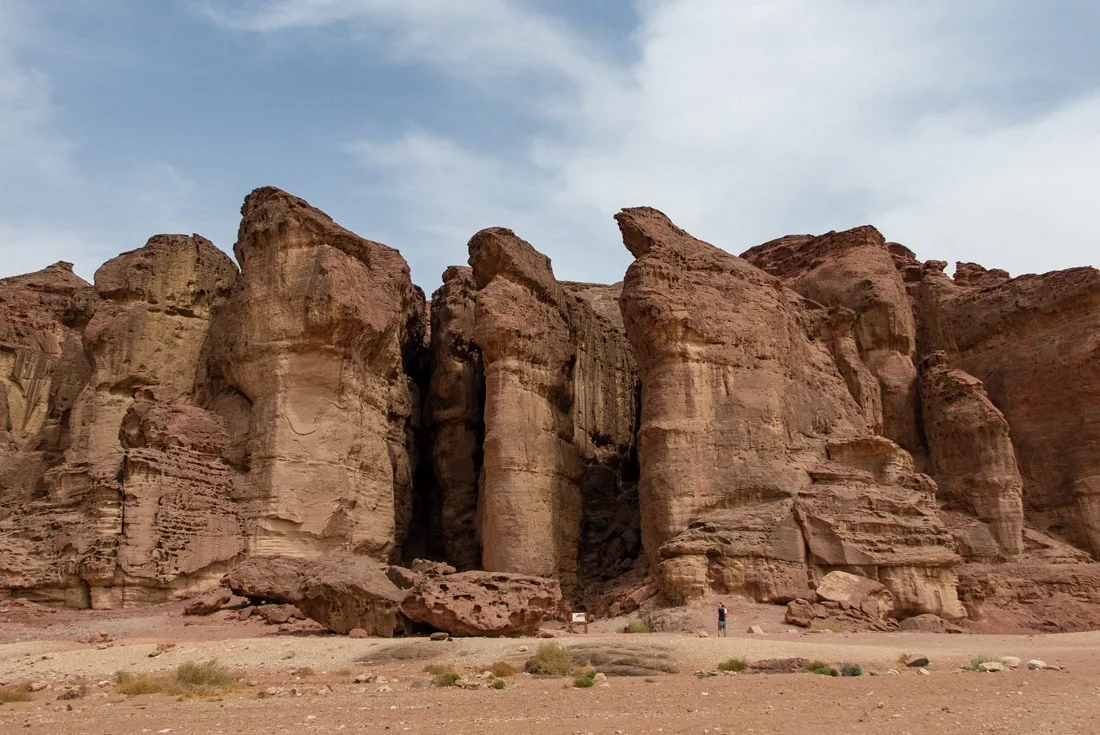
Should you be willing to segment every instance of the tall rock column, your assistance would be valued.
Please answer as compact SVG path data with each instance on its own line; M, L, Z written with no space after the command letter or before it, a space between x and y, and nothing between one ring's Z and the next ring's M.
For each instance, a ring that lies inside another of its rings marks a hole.
M415 405L403 362L410 324L416 324L417 301L407 264L398 251L352 234L301 199L271 187L254 190L245 200L235 253L243 271L239 286L218 317L219 346L215 349L222 376L252 402L248 452L250 515L255 516L251 553L310 556L341 549L385 559L400 546L412 513L412 473L407 430Z
M988 523L993 537L1006 557L1016 557L1023 551L1023 522L1022 479L1018 470L1007 421L988 398L981 381L961 370L950 368L943 352L935 352L922 363L921 395L925 430L940 498Z
M438 489L443 541L448 561L461 570L476 569L481 555L476 525L478 502L478 478L481 466L482 414L484 403L484 379L481 350L473 341L475 307L477 291L471 268L452 266L443 273L443 284L433 295L431 305L431 338L432 370L426 402L426 417L430 436L430 458L435 484Z
M485 378L485 430L479 511L481 522L482 560L485 570L517 572L559 578L566 589L575 584L581 511L577 482L581 474L580 458L573 443L572 400L572 373L576 356L571 340L563 290L553 276L549 260L509 230L494 228L478 232L469 243L470 263L478 287L473 338L483 351Z

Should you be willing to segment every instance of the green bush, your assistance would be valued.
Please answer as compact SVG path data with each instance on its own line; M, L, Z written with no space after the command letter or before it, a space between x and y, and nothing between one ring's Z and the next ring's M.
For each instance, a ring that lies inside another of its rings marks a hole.
M839 672L828 664L821 661L813 661L805 666L805 668L808 672L821 675L834 677L839 676Z
M840 674L844 677L860 677L863 673L862 667L858 664L850 663L843 663L840 668Z
M718 669L722 671L737 672L745 671L748 667L748 663L746 659L742 657L730 658L718 664Z
M534 675L567 676L572 674L576 666L572 653L561 645L553 642L549 642L540 645L533 656L527 660L524 667L526 672Z
M493 681L491 685L494 689L500 690L505 688L506 686L505 682L501 679L498 678Z
M628 628L630 633L651 633L652 631L650 625L643 621L638 619L630 621Z
M574 687L581 688L588 688L594 686L594 679L586 676L576 677L573 683Z
M447 687L454 686L455 684L461 677L459 673L450 670L449 672L441 673L435 676L434 680L434 684L439 687Z
M970 662L962 667L964 670L971 671L980 671L980 665L984 663L996 661L996 658L986 655L976 655L971 658Z

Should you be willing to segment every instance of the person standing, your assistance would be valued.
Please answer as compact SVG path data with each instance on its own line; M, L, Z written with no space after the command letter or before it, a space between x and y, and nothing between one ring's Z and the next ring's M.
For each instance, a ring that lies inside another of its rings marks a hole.
M724 603L719 603L718 608L718 631L720 636L725 637L727 633L727 619L728 611Z

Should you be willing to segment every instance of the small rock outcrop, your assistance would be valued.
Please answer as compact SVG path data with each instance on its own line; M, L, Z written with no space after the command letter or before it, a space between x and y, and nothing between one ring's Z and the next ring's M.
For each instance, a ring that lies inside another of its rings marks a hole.
M562 600L560 586L556 580L515 574L471 571L442 576L432 575L423 577L409 592L400 609L411 620L454 636L530 636L536 633L541 622L556 615Z

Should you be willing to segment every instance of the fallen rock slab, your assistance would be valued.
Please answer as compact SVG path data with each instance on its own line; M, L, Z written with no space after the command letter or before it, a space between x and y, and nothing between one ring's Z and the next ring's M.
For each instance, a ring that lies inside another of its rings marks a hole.
M390 636L405 627L405 620L398 609L406 594L390 581L374 560L367 557L338 556L321 559L298 559L287 557L251 558L226 575L226 581L233 592L254 600L295 606L306 616L335 632L347 634L358 628L369 635Z

